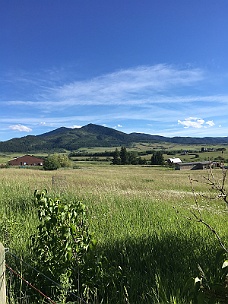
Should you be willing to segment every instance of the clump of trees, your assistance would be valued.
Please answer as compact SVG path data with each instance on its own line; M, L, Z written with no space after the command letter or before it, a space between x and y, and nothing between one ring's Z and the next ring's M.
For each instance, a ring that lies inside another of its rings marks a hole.
M151 158L151 165L164 165L165 162L164 159L162 152L163 151L157 151L153 152L153 154Z
M56 154L51 154L45 159L44 164L43 166L44 170L57 170L59 168L70 167L71 163L69 157L65 154L60 154L54 153Z
M113 152L113 156L112 163L114 165L141 165L146 164L146 160L139 157L137 152L133 151L128 152L126 148L127 147L121 147L120 151L116 148L117 149Z
M140 157L139 157L137 152L133 151L128 152L126 148L127 147L121 147L120 152L116 147L116 149L113 153L113 155L112 164L117 165L143 165L147 164L147 160ZM163 165L166 163L165 162L162 151L154 151L151 157L150 163L148 164L155 165Z

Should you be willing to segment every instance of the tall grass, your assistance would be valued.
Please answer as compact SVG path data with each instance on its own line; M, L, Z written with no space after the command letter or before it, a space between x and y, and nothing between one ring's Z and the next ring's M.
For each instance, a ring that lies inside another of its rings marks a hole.
M54 172L37 171L26 169L1 169L0 180L0 239L5 246L28 261L32 258L28 249L29 237L35 230L38 222L33 204L33 193L35 189L42 189L46 188L51 195L60 196L67 200L81 200L87 205L91 232L93 232L98 242L97 253L106 257L108 262L106 272L110 281L106 290L100 291L106 299L106 303L189 303L188 294L182 295L183 288L187 279L198 275L197 263L212 273L215 266L214 259L219 246L218 242L207 228L193 221L187 219L190 215L190 210L195 207L195 202L193 197L189 180L189 173L194 179L203 182L194 184L194 191L210 195L211 191L203 181L206 171L174 171L169 169L131 166L83 166L73 170L61 170ZM204 198L200 202L203 217L218 231L223 241L227 243L227 215L224 211L224 205L217 200L211 200ZM214 173L220 179L219 170ZM120 274L114 277L119 268ZM20 266L15 263L15 268Z

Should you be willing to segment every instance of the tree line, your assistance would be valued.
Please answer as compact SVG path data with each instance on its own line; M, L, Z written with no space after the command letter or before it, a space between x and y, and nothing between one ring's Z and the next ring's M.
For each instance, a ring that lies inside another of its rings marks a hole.
M134 151L127 151L126 147L121 147L121 149L116 148L114 152L111 153L112 157L111 164L116 165L144 165L148 164L155 165L164 165L165 162L164 159L162 151L155 151L153 152L150 160L149 161L144 158L140 156L138 156L138 153ZM47 157L44 162L44 167L43 165L44 170L57 170L58 168L69 167L71 166L71 162L69 157L67 155L63 154L59 154L55 153L57 154L52 154Z
M121 147L120 151L116 148L113 154L112 164L115 165L143 165L148 164L147 160L138 156L137 152L130 151L129 153L126 148L127 147ZM164 165L164 159L163 155L161 151L154 151L151 157L150 162L151 165Z

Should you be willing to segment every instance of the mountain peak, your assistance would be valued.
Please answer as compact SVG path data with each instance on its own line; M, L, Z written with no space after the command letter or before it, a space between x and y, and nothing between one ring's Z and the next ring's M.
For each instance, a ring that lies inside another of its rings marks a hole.
M59 127L61 128L58 128L54 130L38 135L36 136L43 137L55 135L57 135L60 134L58 135L65 133L67 131L72 130L69 128L63 127Z
M20 138L15 138L4 142L0 142L0 152L17 152L28 153L40 151L52 152L55 151L73 151L83 147L108 147L127 146L134 143L143 143L147 142L149 143L170 142L178 144L228 144L228 137L212 138L214 137L204 138L178 137L169 138L161 136L142 133L135 133L127 134L112 128L107 127L90 123L82 127L73 129L71 128L61 127L52 131L36 136L27 136Z

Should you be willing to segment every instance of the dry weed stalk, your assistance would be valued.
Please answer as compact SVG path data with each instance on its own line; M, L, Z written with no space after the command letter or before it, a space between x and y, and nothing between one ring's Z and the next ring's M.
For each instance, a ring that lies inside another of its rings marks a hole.
M193 180L189 175L189 178L191 186L192 193L193 193L196 210L197 211L193 210L190 211L193 216L193 218L189 217L188 219L191 220L195 219L194 220L206 226L216 237L219 242L220 245L226 253L228 253L228 249L223 243L221 238L215 229L207 222L203 219L202 215L195 190L193 184L194 181L198 182L198 180ZM217 198L222 198L228 208L227 192L226 194L225 184L227 171L227 170L223 168L222 169L222 182L220 183L214 176L212 168L210 168L208 172L208 176L206 178L204 175L204 180L206 180L206 184L207 184L218 193ZM212 197L214 198L210 198L210 199L214 199L217 197ZM208 196L207 199L209 199Z

